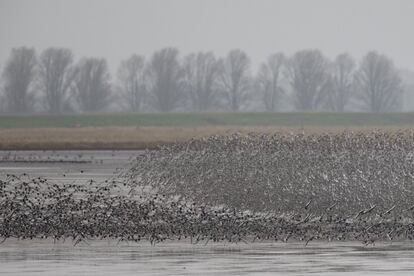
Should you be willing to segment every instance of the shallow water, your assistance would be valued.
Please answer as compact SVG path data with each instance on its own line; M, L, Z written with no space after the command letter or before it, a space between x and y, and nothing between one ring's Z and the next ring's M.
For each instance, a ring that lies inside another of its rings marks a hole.
M71 182L75 181L80 182L91 179L98 181L104 180L113 177L123 170L128 169L132 160L143 151L93 151L86 150L82 151L0 151L0 176L6 174L13 174L20 175L25 173L33 177L44 177L50 180Z
M414 275L414 243L380 243L373 246L365 247L360 243L345 242L341 243L312 242L306 247L301 243L269 243L233 244L224 243L201 245L193 245L188 242L169 242L152 246L148 243L119 243L115 241L93 241L74 246L72 241L60 242L55 243L51 240L41 240L27 241L9 239L0 245L0 275L157 275L290 275L304 275L308 274L323 275ZM27 173L34 177L40 176L57 181L84 181L88 179L103 180L112 177L128 167L131 160L139 151L58 151L0 152L0 174L20 174ZM53 158L57 158L57 162L42 162ZM89 162L72 162L77 160L81 160ZM10 160L4 160L6 154ZM24 160L15 162L11 160Z
M193 245L188 242L169 242L152 246L148 243L133 244L119 244L115 241L94 241L73 246L70 241L54 243L50 240L26 241L8 240L0 246L0 273L7 275L138 275L273 275L303 275L311 273L317 275L347 274L352 275L368 275L389 274L414 275L414 245L401 243L387 244L378 244L374 246L365 247L358 243L314 243L304 247L303 243L287 243L219 244Z

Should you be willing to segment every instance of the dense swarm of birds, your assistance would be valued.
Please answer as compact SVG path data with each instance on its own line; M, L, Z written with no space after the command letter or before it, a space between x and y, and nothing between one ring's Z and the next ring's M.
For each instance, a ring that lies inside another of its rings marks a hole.
M333 133L310 134L312 135L279 133L273 134L235 134L231 136L215 136L170 146L138 156L135 165L126 175L131 181L157 187L160 192L167 195L179 194L198 202L213 205L223 204L230 207L258 211L299 212L303 206L309 203L309 209L318 215L331 206L340 214L350 215L360 210L375 206L376 211L385 211L395 205L394 212L400 213L414 205L414 133L409 131L392 132L388 131L368 131Z
M121 241L149 241L153 244L167 240L189 240L193 243L203 243L224 241L249 243L257 240L302 241L306 244L315 240L333 241L356 240L369 244L379 240L410 240L414 238L414 156L414 134L410 132L377 132L303 135L298 134L248 135L217 136L168 146L156 151L148 151L138 156L132 169L119 177L100 183L91 180L87 183L55 183L43 178L31 178L26 175L6 175L0 182L0 242L9 238L30 239L36 238L71 239L75 244L93 239L111 238Z
M305 245L314 240L327 240L332 241L357 240L369 244L381 239L393 240L412 239L414 235L414 225L410 220L398 219L393 214L393 208L379 215L374 215L374 207L365 209L350 217L341 215L328 208L322 215L316 215L310 209L310 203L302 207L302 212L277 213L273 212L254 212L221 206L211 206L190 201L180 196L165 196L148 189L133 187L122 181L107 181L99 184L91 181L86 184L57 184L42 178L31 179L27 176L8 175L5 179L0 181L0 237L2 242L9 238L27 239L46 238L57 240L71 239L74 244L94 239L116 239L120 241L149 241L154 244L167 240L187 240L195 244L199 243L206 244L210 241L217 242L241 242L248 243L261 240L288 241L303 241Z

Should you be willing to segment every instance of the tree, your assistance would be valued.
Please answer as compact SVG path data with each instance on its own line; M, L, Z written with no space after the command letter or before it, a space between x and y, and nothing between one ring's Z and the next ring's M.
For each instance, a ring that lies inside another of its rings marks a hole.
M297 110L308 111L316 110L324 105L326 98L326 94L329 88L329 84L328 61L319 50L303 50L298 52L289 60L288 73L293 93L294 100L294 104Z
M285 57L283 53L278 53L270 56L266 62L262 64L259 70L257 78L257 87L263 97L263 102L265 106L266 111L275 111L280 101L281 96L284 94L284 90L281 85L281 80L284 66L285 62Z
M399 74L400 74L404 89L403 94L403 104L402 109L405 111L414 111L414 71L403 69L404 70L399 70Z
M230 107L230 111L239 111L243 104L245 104L248 99L250 87L250 81L251 79L249 75L250 65L250 60L246 53L238 49L235 49L230 51L225 59L221 61L221 72L220 77L221 89Z
M403 89L402 82L398 72L394 66L392 60L385 56L374 52L369 52L363 59L357 74L357 82L359 97L366 109L372 112L387 112L399 110L401 107L401 101Z
M59 113L70 109L69 97L69 89L75 76L72 66L73 62L73 54L71 50L63 48L48 48L41 53L39 63L39 82L41 91L44 93L44 103L46 110L52 113Z
M33 48L22 47L18 48L13 48L10 56L5 66L3 73L4 87L3 86L4 94L4 98L7 111L19 113L32 111L34 108L34 94L32 90L36 73L36 67L37 63L35 51Z
M165 48L154 53L149 64L148 72L151 98L152 104L156 110L163 112L170 112L177 108L182 98L182 77L183 73L178 59L179 53L177 49L173 48Z
M184 90L188 93L191 104L193 110L200 111L205 111L211 109L216 102L217 92L217 78L219 74L219 64L212 52L205 53L201 52L200 53L188 55L184 60L183 71L184 69Z
M76 67L76 71L74 80L73 93L81 111L86 112L95 112L104 109L109 103L111 93L110 76L108 69L106 60L98 58L85 58L80 61Z
M4 91L3 78L0 78L0 113L4 112L5 110L5 106ZM0 72L3 72L3 69L1 64L0 67Z
M328 95L328 108L333 111L338 112L343 112L350 101L353 93L354 83L355 63L352 57L345 53L337 56L335 60L332 65L331 78L331 83Z
M118 70L118 79L119 89L121 93L123 99L127 106L130 111L136 112L140 111L145 97L146 92L145 77L145 59L143 56L133 55L126 60L122 61L120 66Z
M3 95L2 92L3 89L1 89L0 92L0 113L3 113L4 112L6 108L5 107L5 100Z

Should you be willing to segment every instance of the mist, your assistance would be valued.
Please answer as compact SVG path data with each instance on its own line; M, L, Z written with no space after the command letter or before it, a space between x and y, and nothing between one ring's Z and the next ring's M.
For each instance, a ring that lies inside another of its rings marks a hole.
M414 70L414 38L412 34L414 3L409 0L386 1L371 0L359 1L355 0L347 1L318 0L312 1L295 0L291 1L271 0L250 1L246 0L214 0L210 1L190 0L178 0L172 1L152 0L130 1L93 0L87 1L78 0L68 1L39 0L35 1L20 0L14 1L0 0L0 60L3 65L11 48L24 45L41 49L51 46L71 48L78 56L100 56L108 59L111 70L115 70L121 60L132 53L137 53L147 56L151 55L154 50L169 46L177 47L184 54L196 51L212 51L217 55L223 55L233 48L240 48L248 52L257 67L270 53L282 51L290 55L298 50L308 48L318 48L331 58L343 52L347 52L359 59L369 50L375 50L390 56L401 67Z
M319 50L326 61L332 63L340 54L348 54L354 60L356 72L367 53L374 52L387 57L399 73L404 92L401 98L399 108L390 110L409 111L414 109L414 56L412 52L414 45L411 28L414 24L412 14L414 3L408 0L390 1L329 1L325 0L307 1L249 1L245 0L205 1L178 0L174 1L112 1L108 0L98 1L53 1L49 0L31 1L11 1L1 0L0 5L0 64L4 82L4 69L10 59L12 49L26 47L35 51L34 56L40 56L43 51L50 48L71 50L73 67L87 58L104 59L103 68L107 71L106 90L115 97L106 97L98 109L92 107L92 111L104 110L115 111L125 108L120 90L119 75L121 64L134 54L145 60L146 68L152 56L158 51L168 48L177 49L177 61L184 71L185 57L200 53L211 53L218 62L224 62L226 56L233 50L240 49L248 59L246 77L250 78L250 94L257 95L250 99L248 105L226 106L224 90L220 92L222 98L207 110L259 111L268 110L256 86L256 79L271 55L281 52L288 60L302 50ZM283 79L287 72L282 72L280 83L286 93L278 96L280 110L274 103L272 111L311 110L335 110L327 107L298 108L288 78ZM43 97L47 93L36 83L32 88L32 106L23 109L27 111L46 111L54 108L45 106ZM185 100L174 99L174 106L164 108L169 111L195 110L190 105L192 100L188 94L179 96ZM70 111L82 110L79 93L72 86L67 93L72 95L71 100L75 106L69 107L66 101L59 110ZM139 111L160 111L153 99L141 104L147 107ZM371 110L358 103L348 107L343 111L363 111ZM354 101L361 101L360 97L355 97Z

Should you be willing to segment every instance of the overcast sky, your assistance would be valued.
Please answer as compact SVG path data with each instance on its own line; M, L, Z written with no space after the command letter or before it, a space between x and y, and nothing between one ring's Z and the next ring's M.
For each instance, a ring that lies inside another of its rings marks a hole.
M34 47L39 51L50 46L68 47L73 50L77 58L84 56L106 57L113 71L118 65L119 61L134 53L150 56L154 50L167 46L174 46L179 48L182 54L200 50L211 50L219 55L223 55L232 48L240 48L246 51L256 64L264 60L269 54L280 51L291 54L300 49L309 48L320 48L329 58L346 51L359 58L372 48L393 58L397 66L414 70L414 0L161 0L35 0L0 0L0 64L4 64L12 47L25 45Z

